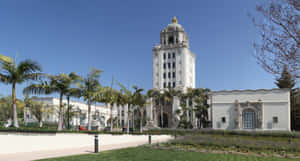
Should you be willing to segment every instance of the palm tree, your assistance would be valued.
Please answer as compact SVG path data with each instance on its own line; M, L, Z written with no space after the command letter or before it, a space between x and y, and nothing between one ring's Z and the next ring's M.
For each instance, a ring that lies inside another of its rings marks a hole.
M179 90L175 90L177 89L171 88L169 86L169 88L163 91L163 97L164 105L170 105L172 106L174 101L174 97L176 96L180 96L181 95L181 91ZM161 112L161 114L162 120L161 118L162 128L163 126L163 112Z
M145 90L141 88L136 87L138 86L133 86L134 91L135 89L133 96L133 102L136 106L137 104L138 109L140 113L140 130L141 134L143 132L142 127L143 129L143 119L144 109L147 103L147 98L145 94L144 96L141 92Z
M195 104L195 108L194 110L196 114L198 121L199 128L202 128L204 123L206 123L208 119L208 111L209 105L207 104L208 96L208 92L211 90L207 89L200 88L195 90L197 90L197 95L194 100Z
M81 79L80 77L73 72L68 75L64 73L57 75L47 75L47 79L48 77L49 81L42 81L38 84L32 84L25 88L23 91L24 94L32 93L35 94L48 94L59 93L59 114L58 127L57 129L58 131L62 130L63 126L63 97L67 94L74 83L75 83Z
M70 129L70 118L72 118L72 114L70 112L72 108L72 106L70 104L70 97L80 98L81 96L81 90L80 92L79 88L73 88L69 87L71 88L67 89L67 91L65 95L66 95L67 101L67 114L66 112L67 118L67 129ZM83 78L79 78L78 76L78 80L82 79Z
M12 86L12 98L13 104L12 102L14 127L19 127L17 114L16 99L16 85L31 80L37 80L41 77L42 73L36 73L41 71L41 67L38 63L31 60L23 60L25 61L21 61L18 65L16 61L1 61L1 65L0 80L1 81L7 84L11 84Z
M101 86L99 82L99 79L103 71L97 69L91 68L86 78L82 79L77 85L79 87L82 98L83 96L84 101L87 101L88 107L88 130L91 130L91 104L94 99L95 101L95 98L99 92L99 91L101 88Z
M133 104L133 96L132 92L123 85L119 83L118 84L121 88L122 97L125 105L126 104L128 105L127 118L127 133L129 133L129 123L130 111L131 107Z

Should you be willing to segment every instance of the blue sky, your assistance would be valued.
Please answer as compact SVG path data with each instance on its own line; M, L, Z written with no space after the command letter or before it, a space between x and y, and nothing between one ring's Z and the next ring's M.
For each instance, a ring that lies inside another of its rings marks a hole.
M218 90L274 88L274 77L270 74L265 72L256 62L252 55L253 50L252 45L256 38L256 31L247 13L253 12L259 0L215 0L205 1L195 0L191 1L173 0L148 1L134 0L130 1L120 0L101 1L97 0L2 0L0 4L0 53L10 56L15 57L17 52L17 60L32 59L41 63L44 72L52 74L75 72L83 76L87 73L89 68L93 67L104 70L101 80L102 85L109 85L112 78L126 85L135 85L147 89L152 88L152 49L155 43L159 43L159 35L161 30L170 23L173 16L177 16L179 22L184 28L190 39L190 47L196 56L196 86ZM10 86L0 84L1 94L6 95L11 93ZM17 96L22 97L22 89L26 84L18 85Z

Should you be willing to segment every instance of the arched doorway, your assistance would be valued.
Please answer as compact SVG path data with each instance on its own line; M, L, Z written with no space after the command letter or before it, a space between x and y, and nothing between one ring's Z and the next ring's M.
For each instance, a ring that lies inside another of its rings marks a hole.
M160 114L159 119L159 127L163 128L167 128L168 126L168 115L165 113L163 113L163 117L162 119Z
M255 129L256 127L256 114L254 110L250 109L245 109L242 114L243 126L244 129Z

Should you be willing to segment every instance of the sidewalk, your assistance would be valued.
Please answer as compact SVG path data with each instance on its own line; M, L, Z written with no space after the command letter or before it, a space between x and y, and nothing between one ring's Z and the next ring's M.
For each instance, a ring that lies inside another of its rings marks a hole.
M0 160L3 161L29 161L41 159L52 158L66 156L76 155L93 153L94 149L93 148L95 147L88 146L90 147L72 148L57 150L49 150L30 152L22 153L8 154L4 154L0 155ZM139 141L137 142L131 142L119 144L108 145L104 145L99 147L99 151L104 151L123 148L134 147L141 145L148 144L148 141ZM163 138L165 139L162 139L152 140L152 143L163 142L167 141L168 139Z

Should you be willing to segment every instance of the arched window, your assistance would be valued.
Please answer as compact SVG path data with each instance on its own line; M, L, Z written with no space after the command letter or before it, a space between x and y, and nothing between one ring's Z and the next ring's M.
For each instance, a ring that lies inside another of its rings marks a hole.
M244 129L255 129L256 127L256 114L254 110L250 109L245 109L242 114L243 126Z
M172 36L171 35L168 39L168 44L174 44L174 37Z

